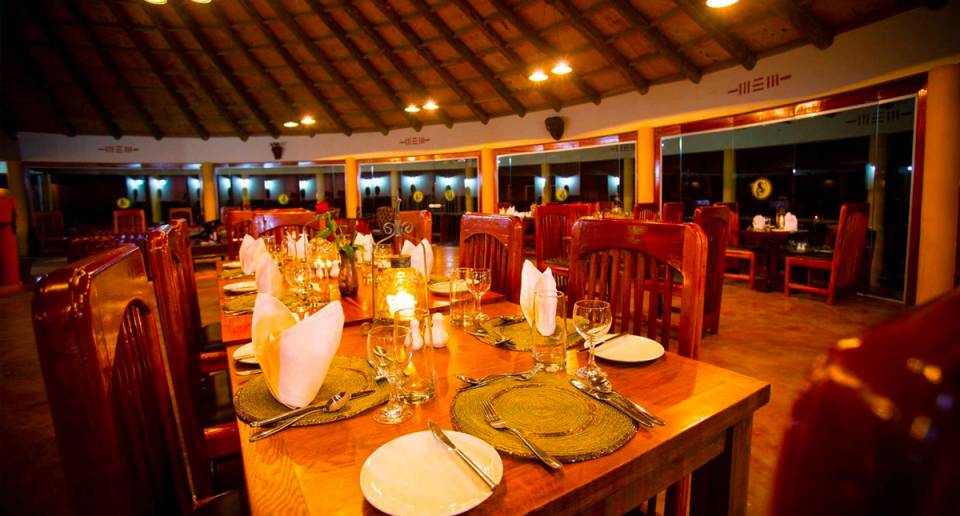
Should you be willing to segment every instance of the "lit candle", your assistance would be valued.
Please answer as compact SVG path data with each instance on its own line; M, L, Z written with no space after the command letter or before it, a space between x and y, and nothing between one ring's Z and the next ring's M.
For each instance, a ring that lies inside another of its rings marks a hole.
M386 300L391 317L395 315L397 311L405 309L415 309L416 301L413 295L405 291L401 291L394 295L387 295Z

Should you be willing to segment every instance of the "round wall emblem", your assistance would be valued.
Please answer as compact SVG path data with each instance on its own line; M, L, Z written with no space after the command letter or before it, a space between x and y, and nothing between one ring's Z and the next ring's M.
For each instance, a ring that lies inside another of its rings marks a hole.
M286 205L288 204L290 199L288 194L284 193L279 194L279 195L277 199L279 204L282 205Z
M412 198L414 202L419 203L423 201L424 196L422 192L418 190L413 193Z
M131 202L129 198L125 197L121 197L117 199L116 204L118 208L122 209L126 209L130 207L131 206Z
M455 200L456 196L456 193L451 189L449 189L444 191L444 199L451 202Z
M759 200L764 200L770 197L772 193L772 182L768 179L762 177L751 183L751 192L754 197Z

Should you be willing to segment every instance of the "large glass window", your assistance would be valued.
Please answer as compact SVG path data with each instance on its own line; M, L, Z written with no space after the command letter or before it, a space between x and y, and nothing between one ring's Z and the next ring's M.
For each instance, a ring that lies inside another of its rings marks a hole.
M345 213L345 184L344 165L324 165L306 164L302 166L278 167L244 166L225 166L216 168L220 207L241 207L246 206L253 209L270 209L300 207L313 210L317 201L327 201L332 209Z

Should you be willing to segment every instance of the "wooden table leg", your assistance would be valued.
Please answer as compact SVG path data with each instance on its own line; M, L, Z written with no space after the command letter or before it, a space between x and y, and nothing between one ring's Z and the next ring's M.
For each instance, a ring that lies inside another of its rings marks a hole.
M694 472L692 476L690 516L715 515L726 515L739 516L746 513L752 425L752 415L727 429L726 446L724 452Z

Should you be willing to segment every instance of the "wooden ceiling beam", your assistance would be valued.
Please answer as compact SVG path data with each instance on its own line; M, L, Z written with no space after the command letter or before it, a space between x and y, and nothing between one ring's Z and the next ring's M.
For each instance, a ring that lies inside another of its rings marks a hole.
M123 135L122 131L106 108L73 56L43 10L42 3L38 2L27 2L31 7L46 37L53 47L56 54L66 68L71 77L80 88L84 96L106 128L108 133L116 139L120 139Z
M32 80L30 87L37 89L46 98L48 103L56 113L63 127L63 133L68 136L72 137L77 135L77 131L70 118L63 104L58 98L47 77L37 65L36 61L28 53L27 48L22 43L18 42L11 45L14 49L15 58L20 66L29 73ZM4 109L5 115L9 116L13 109Z
M205 128L197 115L191 107L186 99L163 69L163 66L151 51L144 35L137 31L126 29L127 26L132 25L133 21L129 14L122 5L107 0L103 2L108 8L116 19L125 27L124 32L147 62L153 74L158 78L165 89L173 99L178 108L193 128L197 135L206 141L210 136L209 131Z
M385 0L371 0L377 8L404 37L415 50L456 94L479 120L485 124L489 121L489 115L475 103L470 95L449 72L442 65L417 35L399 16Z
M242 100L245 106L254 116L268 133L274 138L279 138L280 129L263 110L256 99L247 91L246 87L235 74L233 70L219 54L217 49L189 14L184 6L177 2L171 2L170 5L180 20L186 27L193 38L205 52L206 56L214 65L222 76Z
M421 81L391 49L389 45L360 11L349 2L339 6L361 30L363 35L370 39L394 68L414 90L415 94L421 99L428 99L427 89ZM437 111L439 117L447 128L453 127L453 122L442 106Z
M637 8L627 0L609 0L616 11L641 32L644 38L651 43L658 52L679 70L688 79L694 83L699 83L702 77L702 72L681 53L677 49L665 36L661 31L650 23Z
M641 94L645 94L649 88L649 82L636 70L630 64L625 57L616 50L597 29L588 22L568 0L553 0L554 7L564 16L569 19L574 28L590 41L606 60L620 71L634 86Z
M147 16L167 46L171 48L174 54L183 66L185 71L191 80L199 85L201 90L207 96L222 118L233 128L234 132L243 142L249 138L249 133L243 128L227 107L223 99L219 96L210 80L200 71L198 66L187 56L182 43L171 32L165 21L152 9L148 8L144 9L144 5L137 5Z
M542 53L548 58L560 56L561 54L547 41L541 36L524 20L514 11L501 0L487 0L493 5L497 12L512 25L532 44ZM574 83L575 86L595 104L599 105L601 101L601 97L599 93L574 72L570 80Z
M494 29L485 23L483 16L468 2L464 0L453 0L453 4L476 25L481 32L492 45L515 67L522 69L526 69L529 65L510 47L506 43ZM549 89L551 85L540 85L541 87L537 89L554 111L560 111L562 107L562 103Z
M678 6L708 35L714 40L728 53L747 70L753 70L757 60L756 56L741 40L733 35L721 25L717 21L713 15L701 8L701 3L694 0L675 0Z
M301 66L300 62L294 57L265 22L248 0L238 0L238 4L244 10L246 15L255 21L258 29L268 40L298 80L324 112L327 117L335 124L342 133L348 136L352 134L353 130L343 119L341 115L315 85L314 80L308 76Z
M381 76L380 71L375 68L359 48L350 38L346 36L343 27L315 0L306 0L306 4L319 17L321 21L347 51L356 63L360 65L366 74L394 106L397 111L402 114L413 129L418 132L422 129L422 122L410 113L405 111L406 104L386 82Z
M527 109L514 95L504 83L500 81L484 62L474 54L472 50L456 37L443 19L437 14L431 10L424 0L409 0L417 11L423 14L429 24L443 36L446 42L486 80L519 117L526 116Z
M833 31L821 22L807 10L799 5L796 0L770 0L771 8L786 17L789 22L801 35L805 39L819 49L825 49L832 45L834 36Z
M389 129L366 102L356 89L352 86L342 74L331 62L315 42L305 32L297 20L287 13L285 7L276 0L266 0L269 6L281 20L283 24L291 30L298 41L303 45L313 58L324 70L327 75L332 79L350 96L352 100L372 123L376 129L385 135L389 133Z

